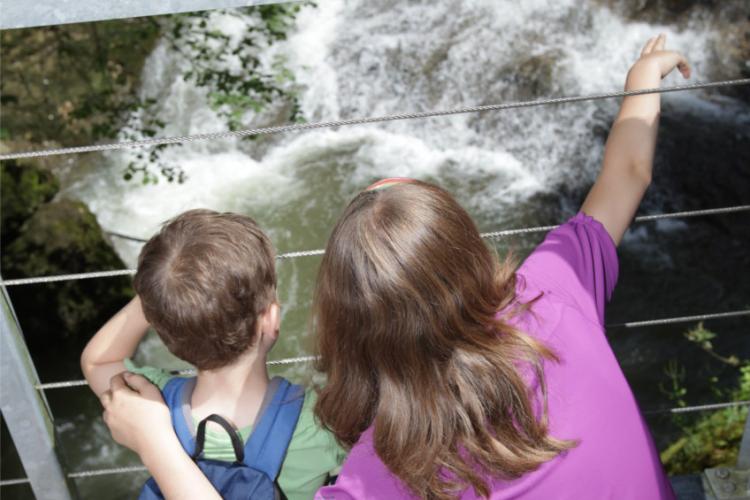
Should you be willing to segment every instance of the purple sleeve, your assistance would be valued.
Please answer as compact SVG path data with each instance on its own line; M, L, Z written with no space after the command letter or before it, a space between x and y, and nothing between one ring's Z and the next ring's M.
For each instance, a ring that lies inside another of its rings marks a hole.
M618 278L618 260L614 242L600 222L581 212L564 224L548 233L545 239L524 262L518 271L531 285L546 293L556 296L581 310L585 316L603 325L605 304L610 299Z

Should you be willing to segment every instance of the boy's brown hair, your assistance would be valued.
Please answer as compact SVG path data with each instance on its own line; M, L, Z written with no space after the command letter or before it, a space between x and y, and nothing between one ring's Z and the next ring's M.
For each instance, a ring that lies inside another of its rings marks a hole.
M266 235L250 217L229 213L220 213L208 210L190 210L174 218L164 225L160 232L147 242L140 253L134 287L141 300L145 317L156 330L168 349L176 356L202 370L214 369L231 364L255 342L257 317L276 300L276 278L272 245Z

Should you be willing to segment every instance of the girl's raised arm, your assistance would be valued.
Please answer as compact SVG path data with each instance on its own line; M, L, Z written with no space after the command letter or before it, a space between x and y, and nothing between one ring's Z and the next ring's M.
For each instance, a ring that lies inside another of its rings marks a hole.
M602 168L596 181L584 202L581 210L601 222L616 244L620 242L634 215L651 180L653 161L657 135L660 110L660 93L625 97L611 130L606 144ZM661 79L677 67L685 79L690 77L690 68L685 58L677 52L664 50L666 36L662 34L646 43L639 58L630 69L627 77L625 89L629 91L659 87Z

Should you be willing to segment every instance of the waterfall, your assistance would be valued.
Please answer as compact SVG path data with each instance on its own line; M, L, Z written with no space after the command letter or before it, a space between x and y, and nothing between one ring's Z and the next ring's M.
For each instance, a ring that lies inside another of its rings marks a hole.
M189 178L184 184L143 185L122 180L122 172L136 152L113 152L102 155L88 175L68 190L88 203L106 229L148 237L163 221L184 210L198 206L251 213L268 228L280 248L291 250L321 243L346 199L373 179L393 175L412 176L446 183L484 226L493 228L513 219L513 206L537 193L554 190L557 186L590 184L601 160L603 140L595 131L607 128L618 103L609 101L473 114L296 133L251 143L239 139L192 143L167 149L162 158L183 167ZM301 11L294 34L271 49L266 57L283 56L297 78L303 114L308 121L315 121L450 108L534 98L609 91L622 88L627 70L648 36L666 31L670 45L689 55L696 79L708 79L703 71L711 32L679 32L671 27L624 21L608 9L572 1L497 2L491 1L409 3L329 0ZM226 130L226 124L208 105L205 91L180 78L180 57L163 42L150 57L143 71L142 95L159 99L158 118L166 123L163 135L181 135ZM294 226L314 227L319 234L310 243L287 233L294 228L274 225L296 216L300 219ZM135 261L139 245L116 239L117 250L131 266ZM699 94L665 95L665 101L706 105ZM246 27L214 15L212 21L225 32L236 33ZM332 193L335 203L314 210L315 221L307 213ZM670 76L664 84L680 83L677 76Z

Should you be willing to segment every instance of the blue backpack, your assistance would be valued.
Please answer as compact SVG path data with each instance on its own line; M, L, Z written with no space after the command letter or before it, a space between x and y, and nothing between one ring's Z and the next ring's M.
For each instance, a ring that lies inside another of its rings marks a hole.
M244 447L239 434L233 426L219 415L214 414L207 417L198 424L197 432L193 432L190 400L195 384L195 378L175 377L166 384L162 392L171 413L173 426L182 446L224 499L273 499L284 497L275 483L300 414L304 398L303 388L280 377L274 377L270 382L252 432ZM200 458L203 451L207 421L215 422L224 428L231 438L236 458L235 463ZM164 499L163 495L154 479L150 477L142 489L139 500Z

